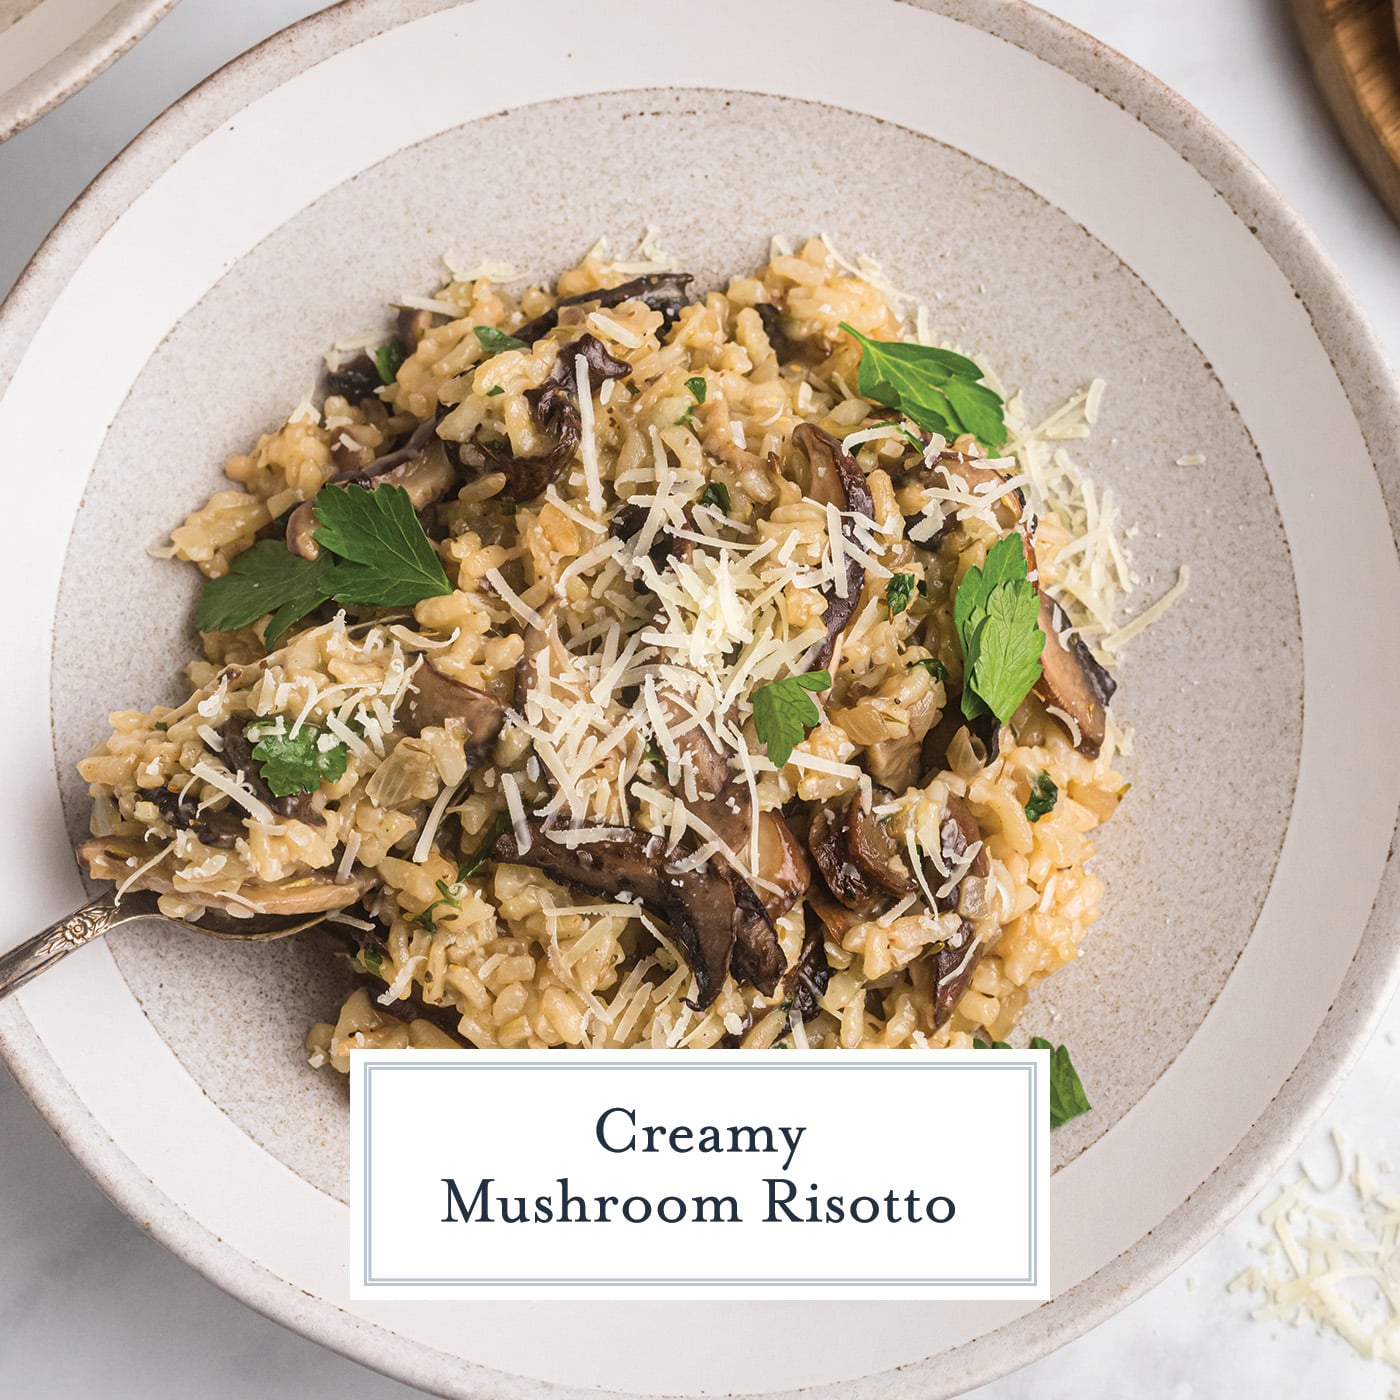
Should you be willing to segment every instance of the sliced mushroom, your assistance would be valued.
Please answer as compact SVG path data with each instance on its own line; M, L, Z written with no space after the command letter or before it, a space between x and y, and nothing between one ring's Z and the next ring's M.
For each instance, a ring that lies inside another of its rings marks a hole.
M401 705L402 727L408 734L418 736L425 728L438 727L461 730L468 763L476 763L488 752L498 736L504 723L505 707L499 699L485 692L447 677L425 659L409 680L410 693Z
M354 483L373 489L383 485L399 486L407 491L415 510L421 510L443 498L457 481L457 474L449 459L442 441L435 435L436 421L429 419L420 424L403 446L375 460L368 468L337 473L326 482L326 487L343 487ZM315 538L314 499L300 503L288 519L286 530L287 547L293 553L308 559L318 558L320 550Z
M873 500L863 472L838 439L813 424L803 422L792 433L792 475L806 497L821 504L833 504L846 513L858 512L873 520ZM821 669L829 663L837 638L857 608L864 582L864 567L853 554L847 553L844 595L833 583L821 591L826 603L824 618L827 636L812 662L812 669ZM843 517L841 528L844 538L856 544L853 521Z
M369 872L355 871L342 883L334 873L317 871L269 884L250 882L239 887L236 898L222 894L178 890L161 863L142 873L135 887L166 894L176 893L232 915L307 915L344 909L358 902L374 884ZM78 847L79 858L86 864L93 879L121 882L129 878L134 867L127 862L150 860L150 850L135 838L102 837L89 839Z
M1099 754L1106 734L1106 710L1116 688L1116 681L1095 659L1078 635L1065 640L1063 635L1071 625L1062 608L1043 595L1038 621L1047 639L1041 658L1042 676L1035 689L1046 703L1068 716L1078 731L1075 737L1076 748L1092 759Z
M791 1001L790 1017L804 1023L816 1014L821 996L825 994L831 975L825 948L826 925L810 903L804 908L805 922L804 942L797 959L784 977L782 985L784 998Z
M533 818L527 818L528 847L522 852L513 829L503 833L491 848L493 860L533 866L561 883L593 893L631 893L669 924L696 978L698 1011L708 1007L719 993L734 956L736 975L764 977L767 984L755 983L770 995L781 966L769 982L767 961L735 946L741 929L760 907L752 891L727 868L711 860L691 869L685 850L667 848L661 837L628 828L601 828L590 832L590 840L573 848L553 839L550 826Z
M595 336L586 335L561 347L548 379L538 388L525 393L537 429L553 442L543 453L522 457L501 452L496 446L475 439L470 446L488 471L500 471L507 480L501 496L507 500L521 502L537 498L557 477L565 465L572 459L580 440L581 420L576 398L575 359L582 354L588 364L592 384L630 374L630 365L611 356Z
M956 938L939 949L933 958L935 983L933 1017L935 1031L946 1024L969 987L981 956L981 947L969 947L969 941L976 937L973 925L964 918L960 923Z
M915 782L923 765L924 741L910 734L898 738L882 740L870 746L864 754L865 767L877 784L896 792L902 792Z
M156 806L172 829L192 832L203 845L223 849L231 849L237 840L247 835L244 817L238 809L231 807L201 812L195 802L182 799L178 792L161 786L142 795Z
M813 817L808 838L808 847L831 895L845 908L862 913L873 912L874 892L864 873L852 858L847 846L844 829L831 809L823 808Z
M901 856L898 844L874 814L862 788L858 788L847 810L846 825L846 845L852 861L867 879L891 894L900 897L915 893L918 887Z
M560 299L554 307L518 329L513 335L529 346L555 328L559 321L559 312L566 307L595 304L600 308L613 308L632 300L639 300L652 309L661 311L663 318L662 335L674 324L689 299L686 289L693 280L691 274L666 272L641 276L614 287L577 294Z
M934 893L938 912L948 912L959 907L962 883L968 878L985 878L990 868L990 862L979 823L964 800L954 793L945 798L944 815L941 825L941 868L926 855L924 862L925 879ZM955 885L945 893L942 887L948 883L949 872L956 870L963 864L967 853L975 844L978 848Z

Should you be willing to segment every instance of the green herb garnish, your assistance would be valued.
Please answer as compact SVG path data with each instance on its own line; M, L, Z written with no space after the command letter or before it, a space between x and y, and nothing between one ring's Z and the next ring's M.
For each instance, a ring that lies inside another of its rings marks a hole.
M335 782L345 775L347 764L347 748L339 741L322 748L321 741L325 731L313 725L304 725L295 735L269 735L259 740L251 755L261 766L262 778L275 796L282 797L315 791L323 781Z
M1035 778L1030 798L1025 807L1025 814L1030 822L1034 823L1055 808L1059 789L1046 770L1041 770Z
M530 348L526 343L496 328L487 326L476 326L474 332L482 348L489 355L495 355L508 350L526 350Z
M715 508L725 515L729 515L731 508L731 499L729 491L726 485L720 482L710 482L704 489L697 504Z
M701 376L693 376L685 380L685 386L698 404L706 403L707 391L707 381Z
M374 976L382 976L383 957L378 950L364 947L361 951L361 959L367 970Z
M280 540L263 540L236 558L227 576L207 582L196 615L196 626L205 631L234 630L271 613L263 638L268 650L287 629L327 601L382 607L409 606L427 597L444 595L452 591L432 544L419 523L409 495L402 487L387 485L371 490L355 484L321 491L315 498L316 539L324 551L315 561L291 554Z
M331 575L335 564L325 554L312 561L291 553L281 540L263 540L235 558L226 576L207 581L196 613L196 626L203 631L227 631L247 626L266 614L272 614L263 638L269 650L281 634L332 596Z
M984 373L973 361L947 350L904 342L877 341L868 338L843 321L839 326L859 342L862 350L858 373L858 389L862 396L901 412L925 431L938 433L950 440L965 432L971 433L989 450L997 450L1007 441L1002 398L981 381Z
M894 574L887 584L885 598L891 617L905 611L915 593L916 579L915 574Z
M495 385L486 391L485 397L492 397L501 395L505 392L503 387L499 385Z
M1050 1127L1054 1129L1091 1109L1078 1073L1073 1066L1067 1047L1063 1045L1054 1048L1047 1039L1036 1037L1030 1041L1030 1048L1050 1050Z
M1033 1037L1028 1048L1050 1050L1050 1128L1054 1129L1091 1109L1080 1078L1072 1063L1066 1046L1055 1047L1043 1037ZM1012 1048L1008 1042L1000 1041L989 1044L979 1037L974 1037L973 1049L984 1050L989 1049L1008 1050Z
M402 487L386 485L373 490L355 484L318 493L314 510L320 527L314 535L319 545L339 556L332 575L333 595L338 602L381 607L410 606L428 597L448 595L452 590L436 552L418 520L409 493Z
M460 884L475 874L490 856L490 851L500 836L512 826L508 814L501 812L487 829L483 838L473 853L460 863L457 870L456 883Z
M828 691L833 683L829 671L824 670L787 677L757 688L752 693L753 716L758 738L765 746L769 758L779 769L786 764L794 748L821 719L821 712L810 694Z
M928 671L934 679L940 682L946 682L948 678L948 672L946 667L938 658L924 658L911 663L915 667L921 667Z
M394 383L399 369L407 358L408 352L402 339L396 336L374 351L373 357L377 372L383 384L387 386Z
M968 570L954 597L954 621L964 655L962 711L971 720L990 710L1002 724L1007 722L1043 673L1039 659L1046 640L1038 625L1040 598L1035 586L1028 581L1025 553L1019 533L1010 533L989 549L982 567Z

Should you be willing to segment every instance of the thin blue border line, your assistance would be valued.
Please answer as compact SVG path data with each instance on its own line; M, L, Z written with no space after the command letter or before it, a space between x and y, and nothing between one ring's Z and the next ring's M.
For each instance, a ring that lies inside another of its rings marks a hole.
M818 1278L599 1278L380 1278L373 1276L371 1206L372 1081L375 1071L473 1070L485 1068L495 1071L555 1071L561 1069L621 1069L634 1071L732 1070L754 1068L754 1064L734 1061L720 1065L678 1056L679 1063L628 1063L624 1054L617 1063L541 1063L429 1062L377 1063L366 1067L363 1084L364 1152L364 1287L478 1287L605 1286L716 1287L743 1286L829 1287L835 1285L865 1287L1034 1287L1038 1283L1039 1263L1037 1223L1038 1207L1036 1152L1039 1131L1038 1100L1039 1062L1008 1064L991 1060L967 1065L927 1061L904 1064L853 1060L845 1064L786 1062L779 1066L784 1073L807 1070L827 1072L859 1068L927 1073L931 1070L968 1071L1028 1071L1030 1080L1028 1138L1031 1172L1028 1189L1029 1267L1025 1278Z

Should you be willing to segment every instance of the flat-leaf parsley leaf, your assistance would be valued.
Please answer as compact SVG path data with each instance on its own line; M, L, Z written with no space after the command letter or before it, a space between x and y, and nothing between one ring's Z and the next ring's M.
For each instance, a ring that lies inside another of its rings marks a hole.
M983 370L970 359L947 350L907 342L871 340L844 322L839 325L860 344L862 353L858 371L858 389L862 396L901 412L925 431L938 433L950 440L965 432L971 432L988 450L997 450L1007 441L1002 398L982 382Z
M1006 724L1042 674L1040 658L1046 639L1038 624L1040 598L1035 586L1028 581L1024 549L1020 535L1014 532L1000 539L988 552L983 565L968 570L954 597L954 621L964 655L962 711L970 720L990 710L1001 723Z
M321 748L324 731L315 726L305 725L294 735L269 735L261 739L252 751L253 758L261 764L261 775L275 796L284 797L316 790L322 781L335 782L345 775L347 764L347 750L345 744L337 742Z
M1079 1076L1072 1063L1067 1047L1063 1045L1055 1047L1043 1037L1034 1037L1029 1048L1050 1050L1050 1127L1054 1129L1091 1109Z
M793 750L820 721L822 714L810 694L829 690L833 681L828 670L814 672L786 677L755 689L752 694L753 716L758 738L765 746L769 758L779 769L786 764Z
M1042 769L1035 778L1029 801L1025 804L1025 813L1028 820L1034 823L1055 808L1058 795L1058 787L1046 770Z
M228 575L206 582L196 613L196 626L205 631L228 631L247 626L266 614L273 614L264 634L268 649L287 628L314 610L331 596L332 561L325 554L313 561L291 553L282 540L263 540L233 559Z
M330 578L334 596L339 602L384 607L409 606L429 597L445 595L452 591L440 561L417 518L409 493L403 487L386 485L371 489L354 484L319 492L315 499L315 513L319 526L314 536L319 544L340 557Z

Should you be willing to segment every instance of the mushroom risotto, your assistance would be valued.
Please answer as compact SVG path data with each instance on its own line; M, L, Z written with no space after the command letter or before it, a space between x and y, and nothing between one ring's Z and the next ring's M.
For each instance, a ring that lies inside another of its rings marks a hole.
M111 735L79 766L94 799L92 837L80 850L93 877L156 891L171 915L323 913L357 972L357 990L306 1042L313 1063L346 1068L351 1047L962 1047L1004 1039L1037 982L1075 958L1100 901L1090 835L1123 794L1104 645L1127 573L1103 496L1057 491L1070 468L968 358L909 337L884 286L815 241L702 296L685 274L609 264L596 250L547 290L461 274L431 299L407 298L395 338L331 367L320 408L308 403L225 468L231 483L173 532L170 553L206 575L189 699L176 707L114 713Z

